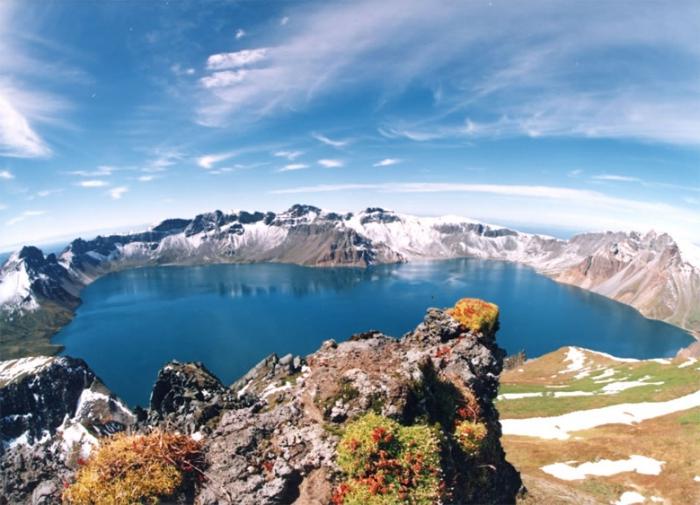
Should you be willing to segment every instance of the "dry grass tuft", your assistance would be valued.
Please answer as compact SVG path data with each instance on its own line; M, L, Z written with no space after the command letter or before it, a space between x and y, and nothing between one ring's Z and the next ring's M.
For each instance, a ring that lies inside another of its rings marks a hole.
M200 479L203 462L201 443L188 436L157 431L147 435L132 435L118 434L109 439L90 456L77 473L75 482L67 487L63 494L63 502L72 505L129 505L154 504L159 502L159 498L171 496L181 489L186 479Z

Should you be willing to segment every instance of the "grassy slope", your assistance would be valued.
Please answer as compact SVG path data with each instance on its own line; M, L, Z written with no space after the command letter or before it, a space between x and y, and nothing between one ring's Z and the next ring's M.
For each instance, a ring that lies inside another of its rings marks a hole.
M636 491L647 497L647 504L653 495L663 499L662 503L700 503L700 483L693 480L700 472L700 407L641 422L635 425L608 425L576 433L567 441L547 440L528 437L504 436L503 441L509 459L520 470L531 493L529 497L523 499L523 504L544 503L550 504L609 503L616 501L624 491ZM503 419L551 416L615 404L667 400L700 390L700 362L680 369L681 359L668 364L647 361L630 363L616 361L597 354L587 353L584 367L592 370L586 378L574 378L580 372L561 373L570 364L566 359L566 348L529 362L518 369L507 371L502 376L501 393L546 392L548 396L522 399L500 400L497 405ZM606 477L588 477L584 480L564 481L543 472L540 467L554 463L574 461L578 464L599 459L624 460L636 454L666 462L660 475L654 476L628 472ZM608 379L632 381L648 376L647 382L661 382L665 384L640 386L612 395L600 394L601 389L606 383L593 381L607 369L615 371ZM554 391L582 391L597 392L594 396L556 398L551 395Z
M70 310L52 303L43 301L39 310L16 316L0 315L0 361L34 355L52 355L61 351L62 347L50 343L51 337L72 319L73 314Z

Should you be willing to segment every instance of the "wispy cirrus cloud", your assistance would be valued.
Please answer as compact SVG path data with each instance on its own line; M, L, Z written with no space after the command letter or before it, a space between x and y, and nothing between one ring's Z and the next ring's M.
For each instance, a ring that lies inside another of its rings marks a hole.
M167 147L165 148L160 147L152 150L152 157L141 170L147 173L157 173L167 171L172 166L183 160L185 158L185 154L180 149Z
M208 154L197 158L196 163L200 168L208 170L214 167L214 165L220 162L231 158L237 155L237 152L223 152L225 153Z
M67 172L67 174L82 177L106 177L111 175L116 169L115 167L106 165L100 165L94 170L75 170Z
M65 54L61 54L61 46L43 40L28 27L34 27L33 23L22 24L24 13L20 2L0 2L0 55L0 116L0 156L23 158L47 158L54 154L42 131L46 127L65 127L67 123L65 116L71 105L67 99L53 92L47 91L49 82L53 87L60 82L70 82L80 84L86 80L86 75L80 70L65 64ZM38 44L43 48L41 57L35 56L38 52L33 50Z
M30 218L41 216L47 213L42 210L27 210L5 222L7 226L14 226Z
M126 192L128 192L128 187L124 186L119 186L117 187L111 188L108 192L109 195L112 199L117 200L121 199Z
M267 48L258 48L254 49L248 49L234 52L213 54L207 58L207 68L211 70L222 70L238 68L256 63L263 60L266 57L268 50Z
M284 166L278 170L278 172L282 172L293 171L301 170L309 168L309 165L304 163L291 163Z
M320 159L316 162L320 165L325 168L338 168L344 166L344 162L342 160L336 159Z
M373 164L374 167L385 167L395 165L401 162L401 160L396 158L385 158Z
M227 124L233 118L239 122L306 107L349 91L361 90L382 106L416 86L438 91L431 114L393 114L382 126L383 133L418 141L457 138L550 137L621 138L678 144L700 144L700 91L696 82L700 41L697 36L698 3L687 1L674 2L674 9L657 9L648 3L631 10L625 3L609 2L592 9L587 3L573 5L536 1L507 6L473 2L424 2L420 0L387 0L378 4L370 0L297 6L299 23L273 36L262 53L235 52L230 58L214 54L216 70L231 59L233 69L246 65L246 73L234 82L203 95L198 111L201 123L212 126ZM600 56L611 48L617 48L614 58ZM523 18L548 20L540 23L520 23ZM647 58L651 47L657 57Z
M595 175L591 177L594 180L600 181L623 182L643 182L639 177L628 176L616 174L598 174L600 175Z
M299 150L281 150L273 153L274 157L281 157L286 158L291 161L293 161L304 154L304 152Z
M105 187L109 185L109 183L103 180L99 179L92 179L80 181L77 185L84 188L98 188Z
M332 139L323 134L312 132L312 137L324 144L336 148L341 148L347 146L351 141L347 139Z
M37 158L48 157L53 152L30 124L30 118L28 114L22 111L22 105L27 103L18 100L16 90L0 85L0 155L12 157L27 158ZM29 98L25 92L24 99Z

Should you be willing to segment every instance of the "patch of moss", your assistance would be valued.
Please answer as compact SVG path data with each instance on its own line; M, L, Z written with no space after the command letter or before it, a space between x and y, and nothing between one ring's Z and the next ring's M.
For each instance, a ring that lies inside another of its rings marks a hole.
M498 322L499 310L498 305L474 298L463 298L457 302L453 308L448 311L449 315L458 321L463 326L471 331L486 333L490 333L494 331Z
M172 496L203 474L199 469L203 464L203 457L200 443L187 436L160 432L155 432L148 435L133 436L118 434L109 439L100 448L95 450L77 473L75 482L66 488L62 496L64 504L77 505L135 505L159 503L160 498Z
M467 456L473 457L479 454L483 446L483 443L488 433L487 427L484 423L465 420L457 423L454 436L459 445Z
M422 424L403 426L391 419L373 413L369 413L348 425L338 447L338 465L348 478L336 488L332 500L334 505L387 505L405 503L420 505L434 504L440 501L443 489L440 461L441 445L441 435L438 427Z

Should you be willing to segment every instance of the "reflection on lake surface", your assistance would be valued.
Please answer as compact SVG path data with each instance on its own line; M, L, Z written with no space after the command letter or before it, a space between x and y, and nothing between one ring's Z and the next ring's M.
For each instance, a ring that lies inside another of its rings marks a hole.
M567 345L584 346L621 356L642 358L670 356L693 339L685 332L662 322L646 320L632 308L577 288L558 284L521 265L502 262L461 259L457 260L379 266L366 269L348 268L310 268L279 264L219 265L135 269L103 277L84 290L76 318L54 338L66 346L66 354L84 358L110 388L130 403L145 404L158 369L169 360L201 361L226 383L230 383L270 353L310 354L327 338L342 340L357 332L376 329L397 337L419 324L428 306L449 307L460 297L480 297L499 304L502 312L498 343L512 353L524 348L531 358Z

